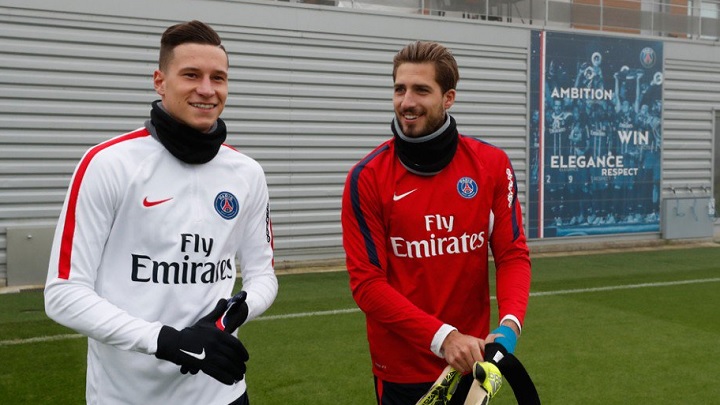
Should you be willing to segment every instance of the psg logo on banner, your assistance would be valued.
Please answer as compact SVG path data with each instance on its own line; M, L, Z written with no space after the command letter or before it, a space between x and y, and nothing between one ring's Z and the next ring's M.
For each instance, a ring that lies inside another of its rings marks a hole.
M458 181L457 186L457 190L460 195L464 198L468 199L473 198L477 194L478 190L478 186L476 182L472 178L468 177L463 177Z
M236 197L232 193L228 192L220 192L215 198L214 205L216 212L223 218L228 220L232 219L236 217L239 211L239 203Z
M640 61L643 67L648 68L655 66L656 56L654 49L650 47L646 47L641 50L640 55Z

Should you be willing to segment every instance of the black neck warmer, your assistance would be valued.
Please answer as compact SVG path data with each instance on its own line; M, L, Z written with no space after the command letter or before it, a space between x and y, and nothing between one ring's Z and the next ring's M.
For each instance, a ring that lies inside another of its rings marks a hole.
M416 138L407 137L402 131L395 117L392 122L391 127L394 136L396 153L402 164L411 172L421 175L432 175L438 173L450 163L456 151L459 137L454 118L446 113L446 121L440 128L431 134Z
M158 139L171 154L183 162L191 164L205 164L214 158L218 152L220 147L226 139L227 132L225 123L219 118L211 132L204 133L179 122L169 115L160 105L160 100L156 100L152 104L151 117L150 121L155 128Z

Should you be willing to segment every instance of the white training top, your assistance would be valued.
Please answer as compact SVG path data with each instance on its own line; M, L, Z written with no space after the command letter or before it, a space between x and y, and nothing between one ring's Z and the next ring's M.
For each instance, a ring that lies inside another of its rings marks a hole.
M273 238L269 212L269 197L263 169L256 161L226 145L207 164L186 164L169 153L146 127L96 145L86 153L76 168L60 217L52 249L45 292L46 311L52 319L89 337L86 399L88 404L227 404L241 396L246 388L244 380L232 386L225 385L202 373L182 375L177 364L155 358L158 334L163 324L180 330L193 324L213 309L219 299L231 297L236 277L240 270L249 310L248 321L263 313L274 302L278 287L273 268Z

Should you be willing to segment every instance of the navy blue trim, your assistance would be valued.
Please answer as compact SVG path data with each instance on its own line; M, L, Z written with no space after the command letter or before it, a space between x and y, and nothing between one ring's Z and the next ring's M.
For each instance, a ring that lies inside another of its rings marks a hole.
M501 149L499 148L493 144L479 138L474 137L472 136L459 134L459 137L474 141L487 145L496 149Z
M513 169L512 164L507 156L506 152L500 148L492 144L480 139L469 136L459 135L462 137L476 141L500 150L504 152L508 160L513 177L513 200L510 206L511 212L511 218L513 234L513 241L517 240L520 237L521 231L518 221L515 205L519 204L518 195L517 178Z
M351 174L350 187L350 198L357 223L363 236L368 257L370 263L380 268L380 264L377 252L377 248L374 242L369 228L362 212L360 200L360 193L358 185L360 174L367 164L379 154L389 149L389 145L385 145L366 157L356 165Z

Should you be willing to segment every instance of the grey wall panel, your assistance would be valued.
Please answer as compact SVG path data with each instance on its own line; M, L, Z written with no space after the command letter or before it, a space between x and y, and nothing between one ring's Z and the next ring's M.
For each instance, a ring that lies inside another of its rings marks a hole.
M665 54L663 145L663 194L664 198L707 197L712 196L713 172L712 148L714 133L714 109L720 107L720 54L717 44L711 45L674 41L666 43Z

